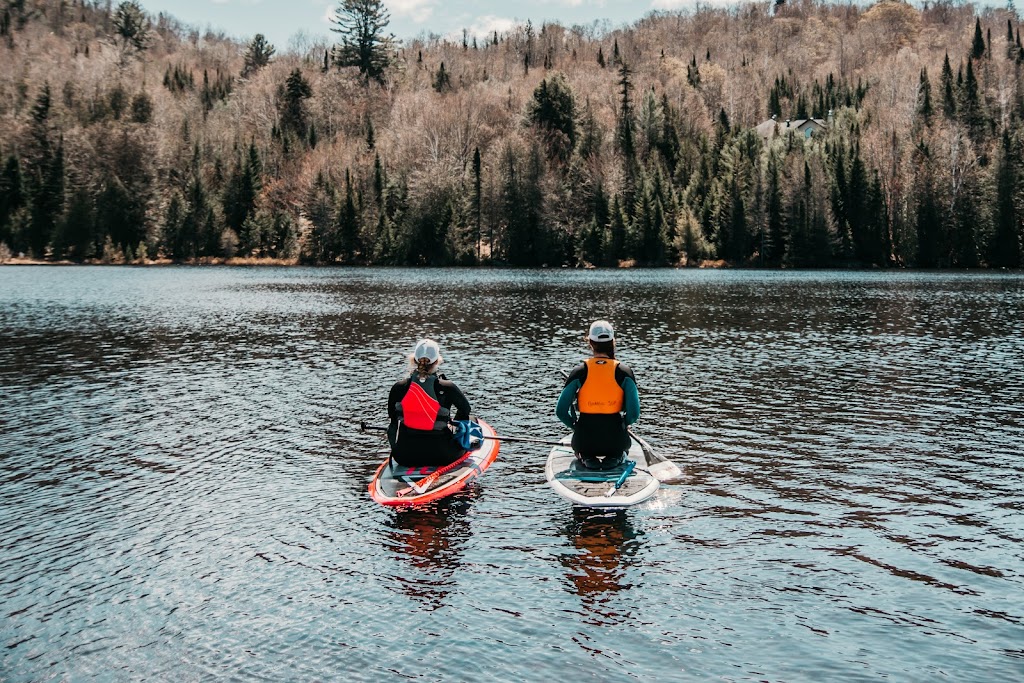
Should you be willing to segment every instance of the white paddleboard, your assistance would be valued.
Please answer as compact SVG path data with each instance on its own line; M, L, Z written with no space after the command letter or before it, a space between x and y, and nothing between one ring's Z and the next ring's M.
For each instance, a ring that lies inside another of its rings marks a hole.
M642 449L634 440L626 457L636 463L617 489L615 485L626 470L627 463L611 470L593 470L582 468L571 449L571 435L562 439L562 444L551 448L545 471L547 482L557 494L578 506L601 508L627 507L649 499L659 488L660 484L657 478L648 471Z

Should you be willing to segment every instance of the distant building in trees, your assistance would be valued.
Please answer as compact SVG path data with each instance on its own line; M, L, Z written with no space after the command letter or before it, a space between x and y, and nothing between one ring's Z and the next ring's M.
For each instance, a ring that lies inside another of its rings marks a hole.
M820 131L827 129L831 115L830 111L829 120L812 118L804 119L787 119L783 121L778 120L775 115L758 125L755 129L760 137L766 141L778 135L793 132L802 134L804 138L809 138Z

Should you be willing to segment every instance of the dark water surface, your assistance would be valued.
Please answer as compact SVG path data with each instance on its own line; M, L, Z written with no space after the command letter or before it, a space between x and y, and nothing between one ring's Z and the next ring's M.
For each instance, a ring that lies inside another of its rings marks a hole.
M1024 276L885 273L643 272L5 267L0 279L0 680L501 680L1010 681L1024 677ZM447 373L500 434L554 437L563 433L553 415L560 371L583 357L582 332L594 317L609 317L621 332L620 356L637 371L644 411L637 430L684 468L684 479L641 507L614 514L576 512L543 483L544 446L508 443L479 485L436 509L402 513L376 506L365 491L383 442L357 430L359 419L382 422L385 397L416 337L430 334L442 343Z

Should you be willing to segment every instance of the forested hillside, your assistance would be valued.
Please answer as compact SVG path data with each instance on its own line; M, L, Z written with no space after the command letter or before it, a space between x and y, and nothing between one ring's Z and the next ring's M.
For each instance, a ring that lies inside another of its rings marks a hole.
M350 48L342 21L338 45L310 44L289 53L256 36L246 44L193 30L170 17L148 15L136 3L89 0L3 0L0 36L0 260L19 255L51 260L123 262L241 258L348 264L673 265L720 261L734 266L1021 267L1024 228L1024 55L1017 12L942 1L918 8L892 0L868 6L815 2L755 3L653 15L623 30L524 24L509 33L387 43L387 15L376 14L379 40L360 56ZM786 132L786 120L817 119L824 128L811 136ZM780 132L765 139L754 127L774 115ZM339 20L356 5L379 11L379 2L340 2Z

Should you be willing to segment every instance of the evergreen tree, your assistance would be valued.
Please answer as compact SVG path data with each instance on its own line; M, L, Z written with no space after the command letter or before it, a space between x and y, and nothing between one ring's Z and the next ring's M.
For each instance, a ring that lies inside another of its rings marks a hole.
M10 155L7 160L0 178L0 242L10 247L14 246L14 237L12 229L13 217L16 212L25 205L26 200L21 171L21 166L17 157Z
M979 17L974 19L974 39L971 43L971 59L979 59L985 55L985 38L981 32L981 18Z
M435 75L432 85L433 89L439 93L443 93L451 90L451 86L450 77L445 68L443 60L440 64L439 69Z
M276 51L274 46L268 42L263 34L256 34L249 43L246 49L243 60L243 67L241 75L244 78L251 76L270 63L272 58Z
M930 125L932 116L934 111L931 99L931 87L929 78L927 73L927 69L923 67L920 74L919 84L917 113L926 125Z
M338 240L337 253L343 263L354 263L361 248L359 230L359 221L356 207L354 191L350 171L346 169L345 186L345 195L337 213L337 225L336 232Z
M618 82L621 96L616 140L627 170L627 178L631 178L635 170L635 121L631 96L632 84L630 79L632 72L627 64L623 62L620 67L619 72L620 78Z
M609 228L609 235L604 255L606 265L615 267L625 256L625 246L628 220L621 206L619 195L615 197L612 204Z
M916 266L922 268L934 268L939 266L941 258L942 226L942 211L939 199L935 191L930 172L922 162L916 185L916 195L917 203L915 215L917 238Z
M340 44L334 47L333 60L338 67L357 67L367 83L372 79L383 83L384 73L391 63L391 51L395 36L384 32L391 18L382 0L341 0L331 21L336 27L330 29L340 35Z
M96 224L93 198L87 190L80 187L73 192L63 219L61 249L57 250L73 260L80 261L93 257L96 253L95 236Z
M549 79L542 80L534 91L532 99L528 106L527 121L542 132L550 158L557 158L563 163L567 161L576 144L576 111L575 100L571 89L562 74L555 74Z
M59 142L55 151L51 141L51 124L50 120L52 101L49 85L45 84L32 109L31 134L32 138L31 157L29 168L29 212L30 220L24 244L35 258L42 258L57 226L57 221L64 208L64 154L63 139Z
M989 251L989 264L994 267L1019 268L1022 264L1022 249L1020 227L1022 222L1014 195L1018 191L1020 150L1015 149L1008 132L1003 132L998 168L996 172L996 199L994 232Z
M481 158L479 147L475 147L472 165L473 180L472 213L475 228L476 258L478 264L481 260L482 230L482 169Z
M244 222L254 214L256 198L261 188L261 177L262 163L253 141L251 142L245 159L237 159L232 173L225 188L223 199L223 209L225 225L241 236Z
M140 52L147 49L149 40L149 30L148 21L143 10L136 0L128 0L119 4L113 19L113 26L116 37L124 52L135 51Z
M307 116L305 108L305 100L311 98L313 94L311 86L304 78L299 68L295 68L289 75L279 93L280 103L281 128L284 132L291 131L300 139L305 139L307 134Z
M977 80L975 76L972 60L968 60L962 92L962 104L960 112L961 119L971 132L973 140L980 141L986 132L986 122Z
M775 265L779 264L785 253L788 240L785 230L786 221L783 208L782 183L782 174L779 162L775 153L769 151L765 182L765 211L766 217L765 234L762 244L764 251L761 256L767 263Z
M599 48L597 55L597 62L602 69L606 66L605 60L601 46Z
M942 71L943 101L943 112L947 118L952 119L956 114L957 109L956 102L956 96L953 81L953 76L949 59L948 52L945 56Z
M192 260L206 253L211 241L209 233L212 232L212 209L206 187L198 168L194 166L187 190L186 201L173 248L173 257L177 260Z

